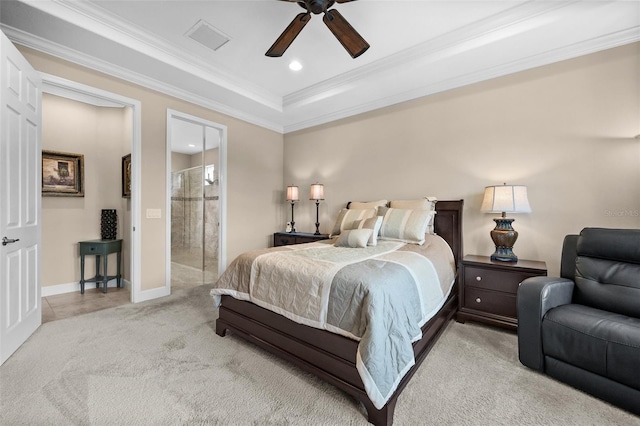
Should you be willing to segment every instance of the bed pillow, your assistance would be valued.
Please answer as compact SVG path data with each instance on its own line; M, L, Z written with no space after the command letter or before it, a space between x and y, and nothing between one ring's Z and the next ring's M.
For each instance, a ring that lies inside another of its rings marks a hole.
M376 216L376 208L362 209L345 209L341 209L331 231L330 237L338 236L344 230L349 229L353 229L353 223L358 220L367 219Z
M351 202L347 203L347 208L350 209L367 209L372 208L376 209L379 207L383 207L387 206L388 201L386 200L377 200L379 201L361 202Z
M372 229L353 229L351 230L345 230L342 232L334 245L337 247L341 247L362 248L366 247L369 239L372 233Z
M379 238L385 240L401 241L420 245L424 243L425 237L429 223L436 212L422 209L406 209L384 208L379 208L377 213L383 215L383 219Z
M360 220L353 222L351 229L371 229L372 231L371 235L367 243L370 246L377 246L377 240L382 222L383 216L377 216L367 219Z
M437 202L437 197L424 197L424 198L413 200L394 200L389 203L389 207L393 208L406 209L420 209L434 211L435 213L435 206ZM432 215L429 223L426 231L430 234L434 234L434 216Z
M414 209L435 210L435 205L437 201L437 197L426 197L421 199L409 200L394 200L389 202L389 207L393 208L406 209Z

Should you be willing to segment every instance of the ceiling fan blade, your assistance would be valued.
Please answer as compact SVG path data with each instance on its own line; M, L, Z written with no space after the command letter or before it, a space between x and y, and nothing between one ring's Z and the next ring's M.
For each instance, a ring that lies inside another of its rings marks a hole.
M356 58L365 52L370 46L350 24L346 20L337 10L333 9L327 11L323 17L323 21L353 58Z
M299 13L294 19L265 54L266 56L273 57L281 57L287 49L298 35L300 32L309 21L311 16L309 13Z
M357 1L355 0L336 0L336 3L345 3L353 1Z

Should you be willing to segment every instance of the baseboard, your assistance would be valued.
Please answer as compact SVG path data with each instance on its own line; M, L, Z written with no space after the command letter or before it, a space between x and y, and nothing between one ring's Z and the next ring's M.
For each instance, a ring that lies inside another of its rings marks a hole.
M49 286L45 286L41 287L41 297L45 297L57 295L62 294L78 292L80 291L80 282L74 282L72 283L68 283ZM122 283L123 287L131 291L131 284L127 279L122 279ZM115 278L108 281L107 286L108 288L113 287L117 287L117 282ZM85 284L85 289L95 288L95 284L92 282Z

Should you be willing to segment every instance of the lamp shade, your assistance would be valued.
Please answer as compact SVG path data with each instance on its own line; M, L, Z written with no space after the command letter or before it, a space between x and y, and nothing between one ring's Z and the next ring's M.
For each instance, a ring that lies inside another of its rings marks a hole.
M286 200L289 201L298 201L299 199L299 195L298 186L289 186L287 187Z
M324 188L323 184L312 184L310 188L310 200L324 200Z
M504 185L488 186L485 188L484 197L481 208L481 212L494 213L521 213L532 212L528 201L527 192L527 187L522 185Z

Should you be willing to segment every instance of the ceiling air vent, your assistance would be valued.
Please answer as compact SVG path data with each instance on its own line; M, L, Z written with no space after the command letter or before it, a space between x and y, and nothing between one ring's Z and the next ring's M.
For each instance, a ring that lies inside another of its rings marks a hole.
M218 49L229 41L230 38L207 22L203 20L199 20L185 35L214 51Z

